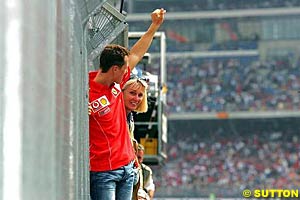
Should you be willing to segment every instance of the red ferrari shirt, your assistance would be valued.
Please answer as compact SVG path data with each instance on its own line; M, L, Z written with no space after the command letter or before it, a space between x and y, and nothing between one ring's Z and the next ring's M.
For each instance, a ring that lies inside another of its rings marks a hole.
M128 131L128 128L126 120L126 113L124 103L123 94L121 89L130 76L130 70L128 67L128 73L124 75L121 84L115 84L110 87L97 83L93 81L96 76L97 72L89 72L89 104L93 110L89 117L90 151L90 171L104 171L113 170L121 167L127 165L130 161L134 160L134 153Z

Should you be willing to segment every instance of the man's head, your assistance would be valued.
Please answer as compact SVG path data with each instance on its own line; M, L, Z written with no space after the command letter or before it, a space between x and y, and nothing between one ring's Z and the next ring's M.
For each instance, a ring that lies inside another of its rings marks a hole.
M144 154L144 146L140 144L138 145L137 156L138 160L140 164L143 162Z
M134 78L129 80L128 80L123 87L124 101L125 106L126 110L130 111L141 112L146 112L148 108L147 99L147 82L139 78Z
M102 73L110 73L111 76L114 82L120 83L125 73L127 73L127 68L129 64L129 56L130 52L124 47L123 47L119 45L110 44L112 45L107 45L102 52L100 56L100 65L99 67Z

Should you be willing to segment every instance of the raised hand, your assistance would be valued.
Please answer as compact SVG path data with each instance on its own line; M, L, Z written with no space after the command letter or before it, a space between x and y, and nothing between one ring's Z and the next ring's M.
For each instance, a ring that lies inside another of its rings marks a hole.
M157 9L152 12L151 15L152 22L157 25L161 25L163 23L165 14L166 12L166 10L162 8L158 9Z

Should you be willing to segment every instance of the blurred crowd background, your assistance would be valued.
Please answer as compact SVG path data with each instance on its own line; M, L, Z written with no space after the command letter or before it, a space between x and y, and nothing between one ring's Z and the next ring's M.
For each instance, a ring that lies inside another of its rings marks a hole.
M129 12L143 13L147 13L149 8L153 8L162 7L166 8L169 12L196 11L223 10L249 9L258 8L273 8L288 7L292 7L299 6L300 2L296 0L253 0L249 1L245 0L230 0L232 1L226 0L189 0L185 1L175 0L164 0L166 1L158 0L154 0L150 2L145 0L135 0L127 2Z
M168 95L168 103L170 112L212 112L228 111L232 112L237 111L264 111L289 110L299 110L300 106L299 100L299 96L297 92L300 88L300 74L299 65L294 66L290 63L284 60L277 60L261 62L254 58L223 58L219 59L191 58L188 57L184 59L176 59L168 60L168 83L169 88Z
M168 158L161 164L154 167L154 180L157 186L156 197L208 197L213 194L218 197L240 197L243 189L283 188L290 189L300 187L300 152L299 136L300 104L299 100L300 80L300 1L294 0L167 0L133 0L125 2L125 7L129 17L129 31L143 31L149 22L143 19L143 14L158 7L164 7L168 12L165 22L161 29L167 35L167 110L169 114L168 127ZM160 67L158 50L159 46L154 43L151 47L152 60L147 70L155 74L159 72ZM231 114L243 112L243 118L207 119L201 114L208 113L212 114L223 112ZM260 117L254 117L257 112L264 114ZM196 113L199 118L190 116Z
M228 121L222 120L206 120L202 121L198 120L181 121L177 120L176 123L172 123L169 138L168 158L163 166L153 166L158 196L195 197L207 197L213 194L218 197L241 197L242 190L249 189L268 189L272 188L287 189L294 189L299 188L300 182L300 165L299 152L300 148L299 139L299 128L296 120L285 118L286 119L268 120L232 120Z

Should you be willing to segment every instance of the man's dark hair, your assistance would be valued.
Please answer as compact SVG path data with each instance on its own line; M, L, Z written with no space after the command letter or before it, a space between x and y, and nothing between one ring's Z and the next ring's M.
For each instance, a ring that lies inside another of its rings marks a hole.
M111 44L112 45L107 45L102 52L100 56L100 64L99 68L105 73L114 65L121 67L124 65L124 57L129 55L131 53L124 47L119 45Z

